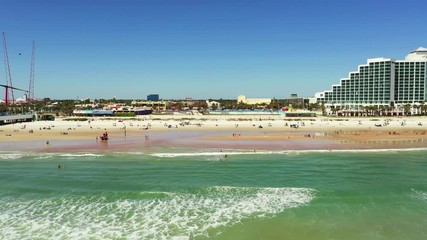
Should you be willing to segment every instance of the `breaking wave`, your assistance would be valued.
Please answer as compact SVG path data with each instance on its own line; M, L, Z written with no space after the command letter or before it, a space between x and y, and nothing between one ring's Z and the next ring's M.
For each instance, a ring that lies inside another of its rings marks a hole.
M150 154L151 156L165 158L185 157L204 156L222 156L226 154L229 155L266 155L289 154L293 154L316 153L385 153L397 152L420 151L427 151L427 148L404 148L400 149L338 149L328 150L330 149L322 150L289 150L265 151L224 151L190 152L168 153L154 153Z
M92 158L96 158L104 156L103 154L86 153L76 153L70 154L72 153L69 153L65 154L61 154L59 155L60 157L75 158L88 157Z
M55 157L56 158L65 158L70 159L77 158L81 159L82 158L97 158L105 156L103 154L87 153L45 153L23 152L0 152L0 160L14 160L26 158L33 159L47 159Z
M0 152L0 159L5 160L10 160L19 159L25 156L25 154L17 152Z
M420 191L418 190L412 189L412 190L414 193L415 198L420 199L426 202L427 202L427 192Z
M211 236L216 228L234 225L245 219L271 217L287 209L307 205L315 196L315 190L304 188L264 188L226 187L210 187L182 193L160 192L142 192L131 198L117 198L113 196L71 197L32 200L28 199L20 199L0 198L0 239L106 239L169 239L173 238L188 239L200 236Z

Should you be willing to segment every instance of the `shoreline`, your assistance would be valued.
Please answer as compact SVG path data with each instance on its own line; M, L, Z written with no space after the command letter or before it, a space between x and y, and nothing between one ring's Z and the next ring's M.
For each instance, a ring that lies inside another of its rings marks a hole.
M192 116L193 118L179 115L175 116L164 116L163 120L155 116L138 119L120 120L115 119L107 120L94 118L88 121L83 122L63 121L65 120L31 122L0 126L0 151L16 150L33 152L90 151L96 152L145 150L150 151L155 148L232 149L260 150L320 150L361 149L382 149L423 148L427 147L427 117L387 118L379 120L375 118L321 118L299 119L273 119L263 116L243 116L245 120L236 120L236 116L211 116L206 120L207 116ZM103 141L99 138L107 130L111 140ZM289 127L296 124L298 128Z
M0 161L16 160L27 157L35 157L35 159L48 159L57 156L67 158L79 157L83 160L86 158L97 158L112 154L113 155L124 155L136 156L143 155L156 158L154 160L182 157L213 157L208 160L217 161L222 161L234 156L255 155L290 155L288 156L303 154L339 154L343 153L350 154L375 154L409 152L427 152L427 147L422 147L418 148L350 148L334 149L330 150L326 149L294 149L284 150L275 149L277 150L270 149L253 151L249 149L199 149L197 150L185 148L174 148L164 152L162 148L160 151L128 151L114 151L112 148L107 151L82 151L81 149L78 151L65 151L63 148L62 151L6 151L0 150Z

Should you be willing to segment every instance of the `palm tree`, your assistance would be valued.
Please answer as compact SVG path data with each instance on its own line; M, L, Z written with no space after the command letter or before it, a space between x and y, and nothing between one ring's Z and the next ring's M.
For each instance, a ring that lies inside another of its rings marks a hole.
M421 115L420 112L420 105L415 105L412 107L416 109L416 115Z
M404 113L405 115L409 115L410 114L411 106L410 104L406 104L402 107L404 108Z
M362 105L362 106L359 107L360 110L364 112L363 114L362 112L362 115L363 117L365 113L367 115L366 107Z
M386 115L388 116L392 114L389 113L393 110L393 107L391 106L385 106Z
M326 114L326 109L324 103L322 103L321 107L322 115L325 116Z
M336 111L336 107L335 106L331 106L330 109L333 115L335 115Z
M310 111L319 109L319 103L312 103L308 105L308 110Z
M382 105L380 106L379 107L379 115L381 116L385 115L386 110L386 106Z
M423 101L420 105L421 115L425 115L427 112L427 104L426 106L424 102Z
M366 116L370 116L372 111L372 106L368 106L370 105L366 106L363 106L363 108L366 114Z
M419 108L419 115L423 115L423 103L422 103L418 106Z
M341 106L337 106L335 109L336 111L336 115L340 114L337 112L341 111Z

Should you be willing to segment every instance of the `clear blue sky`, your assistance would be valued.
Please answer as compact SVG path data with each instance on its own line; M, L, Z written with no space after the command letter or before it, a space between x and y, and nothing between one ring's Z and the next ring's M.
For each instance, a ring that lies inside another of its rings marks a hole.
M39 98L48 97L57 99L96 98L108 98L145 99L147 94L158 93L163 99L191 97L195 99L214 98L234 99L241 94L251 97L284 98L295 92L304 97L313 96L315 92L326 90L360 65L366 63L367 58L384 57L402 59L411 51L421 46L427 47L427 0L392 1L388 0L244 0L133 0L0 0L0 32L6 32L13 86L28 89L32 39L36 41L35 95ZM6 83L2 50L0 56L0 83Z

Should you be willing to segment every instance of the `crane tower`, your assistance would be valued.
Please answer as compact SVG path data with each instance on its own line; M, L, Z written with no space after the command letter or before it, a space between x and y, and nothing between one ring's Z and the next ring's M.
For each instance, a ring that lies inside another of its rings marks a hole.
M13 104L14 100L13 89L11 76L9 62L7 47L6 38L4 31L3 33L3 45L4 53L5 67L7 86L6 91L5 102L12 102Z
M27 101L31 101L34 100L34 80L35 62L35 41L33 41L32 52L31 64L30 73L29 87Z

